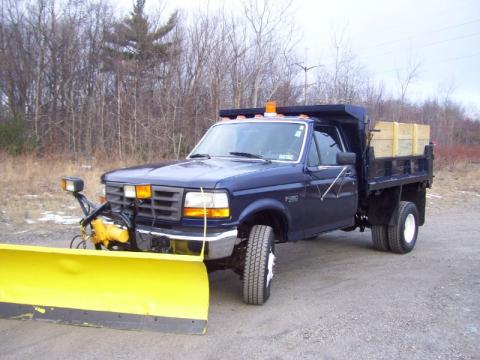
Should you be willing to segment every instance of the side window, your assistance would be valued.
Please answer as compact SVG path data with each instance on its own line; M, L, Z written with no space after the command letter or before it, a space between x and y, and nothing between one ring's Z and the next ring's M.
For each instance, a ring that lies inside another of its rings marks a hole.
M319 166L320 164L320 160L319 155L317 149L317 147L315 143L315 139L312 139L311 143L310 148L308 159L308 166Z
M336 165L336 154L343 151L341 143L337 132L335 128L331 127L326 127L322 128L316 129L314 133L316 138L320 153L321 165Z

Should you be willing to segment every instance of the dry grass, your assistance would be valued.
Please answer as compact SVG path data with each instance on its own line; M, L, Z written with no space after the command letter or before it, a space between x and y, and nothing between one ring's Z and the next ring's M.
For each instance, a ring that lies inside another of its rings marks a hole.
M434 171L434 180L432 188L427 191L427 211L431 213L435 211L443 211L451 207L462 208L466 211L471 211L472 206L476 208L480 205L480 164L469 162L462 162Z
M31 223L37 219L46 211L62 212L68 215L80 216L79 208L72 196L63 192L60 188L60 180L64 175L78 176L84 179L87 196L94 200L98 199L101 174L108 170L128 166L139 162L133 160L123 161L100 161L96 159L71 160L59 157L51 157L39 158L32 155L16 156L11 156L4 154L0 154L0 167L1 171L0 182L0 222L16 225Z

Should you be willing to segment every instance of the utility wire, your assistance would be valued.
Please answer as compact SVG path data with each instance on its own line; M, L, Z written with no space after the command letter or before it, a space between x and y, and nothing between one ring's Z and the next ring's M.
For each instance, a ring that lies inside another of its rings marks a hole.
M480 32L474 32L476 33L472 33L455 37L453 38L445 39L429 43L419 46L415 47L415 49L420 49L440 44L452 41L463 39L480 35ZM374 55L370 55L366 57L359 56L359 59L364 59L362 60L373 58L381 57L395 53L400 52L407 52L412 49L407 48L403 48L405 49L399 49L379 54Z
M360 50L360 53L365 50L368 50L377 48L393 44L423 36L440 32L446 31L446 30L458 28L463 26L478 22L480 22L480 18L475 20L467 21L462 23L449 26L433 30L420 33L414 34L410 36L394 40L381 43L365 48L362 50Z
M434 62L431 62L430 65L440 64L441 63L454 62L459 60L463 60L469 58L480 56L480 51L475 53L463 56L449 58ZM403 68L398 68L377 72L370 73L373 75L376 75L385 73L392 72L405 69L407 67L401 67Z

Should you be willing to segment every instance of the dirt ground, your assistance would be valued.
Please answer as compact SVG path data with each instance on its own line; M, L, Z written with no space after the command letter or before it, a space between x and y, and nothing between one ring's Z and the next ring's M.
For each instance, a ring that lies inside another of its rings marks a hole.
M427 223L421 228L416 247L412 253L403 255L378 252L371 248L370 231L347 233L339 231L323 235L314 240L278 245L277 250L277 266L270 300L262 307L244 305L241 298L242 283L232 271L210 273L210 308L207 334L195 336L76 327L29 321L0 320L0 359L156 359L160 358L185 359L297 359L480 359L480 196L478 186L464 179L479 179L470 173L458 176L454 173L437 176L437 186L429 191ZM0 209L0 242L64 247L77 230L72 219L80 215L69 198L60 204L58 200L45 201L45 195L23 194L9 199L8 205ZM27 199L36 205L38 210L14 213L12 204Z

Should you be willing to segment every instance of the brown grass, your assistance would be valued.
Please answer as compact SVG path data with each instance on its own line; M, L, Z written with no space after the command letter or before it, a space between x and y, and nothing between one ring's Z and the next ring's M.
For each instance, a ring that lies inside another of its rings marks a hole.
M12 156L0 153L0 223L23 224L30 220L38 219L42 212L49 211L62 211L67 214L80 216L79 208L73 197L60 189L60 179L64 176L78 176L85 180L85 192L87 196L96 202L100 191L100 176L106 171L139 163L131 159L126 161L115 160L111 161L92 159L86 159L74 160L51 156L39 158L32 155Z
M446 146L440 145L435 147L434 151L435 157L435 168L441 170L447 168L453 169L458 165L465 163L480 163L480 145L458 145Z

